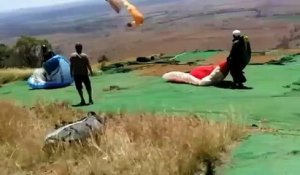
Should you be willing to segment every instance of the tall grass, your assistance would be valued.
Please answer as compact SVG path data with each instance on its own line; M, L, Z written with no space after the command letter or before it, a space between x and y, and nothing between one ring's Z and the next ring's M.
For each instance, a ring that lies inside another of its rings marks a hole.
M137 116L117 115L108 118L105 133L98 140L90 139L84 146L80 145L70 146L59 152L49 155L42 151L44 137L46 133L54 129L54 124L63 121L71 121L82 117L85 113L71 108L65 103L58 103L46 105L42 103L37 104L31 109L21 107L9 102L2 101L0 104L1 108L0 113L0 152L1 156L0 167L1 174L25 174L88 175L120 175L124 174L136 175L140 174L155 175L191 175L197 172L206 172L221 161L221 155L229 152L228 148L233 144L243 138L247 134L246 129L242 126L236 125L230 122L220 123L195 118L183 117L141 115Z
M9 68L5 69L0 69L0 85L1 85L12 82L18 80L23 80L29 78L32 73L33 73L33 69L26 68L22 69L16 68Z

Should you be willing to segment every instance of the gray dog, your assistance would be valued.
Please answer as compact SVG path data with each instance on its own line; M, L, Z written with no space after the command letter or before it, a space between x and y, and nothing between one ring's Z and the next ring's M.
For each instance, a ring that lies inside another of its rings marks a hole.
M45 146L50 145L54 145L60 142L68 142L70 143L76 141L83 141L90 137L95 135L96 136L100 134L103 134L106 121L104 114L102 116L98 116L95 112L91 111L90 110L85 117L77 121L68 124L57 128L57 129L50 133L45 137Z

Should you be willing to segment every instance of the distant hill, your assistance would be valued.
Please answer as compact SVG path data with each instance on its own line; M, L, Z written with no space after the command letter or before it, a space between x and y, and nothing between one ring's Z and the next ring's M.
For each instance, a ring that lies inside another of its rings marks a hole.
M49 39L65 53L69 53L74 50L70 44L80 40L87 46L89 52L95 59L103 54L116 58L164 52L180 52L185 49L228 49L230 46L230 32L234 29L238 28L250 34L253 42L257 42L252 47L257 50L262 50L276 47L284 35L289 36L291 29L298 29L297 20L300 16L300 0L287 0L283 1L275 0L132 0L145 15L146 21L143 27L132 30L126 29L125 25L131 18L127 12L123 11L119 14L115 13L106 2L99 0L87 0L76 3L72 3L47 7L26 9L8 13L0 13L0 42L9 43L14 43L16 37L23 35L37 36ZM292 46L300 46L298 39L298 33L289 38L293 41Z
M111 19L113 17L118 16L114 12L106 2L102 2L98 0L88 0L90 1L85 1L61 5L38 8L23 9L7 13L0 13L0 39L2 39L20 35L32 35L49 34L59 32L83 32L90 31L96 29L101 29L101 23ZM142 9L149 6L158 4L160 5L168 3L175 3L181 0L145 0L143 1L131 1ZM85 30L84 27L89 25L89 23L94 23L97 25L92 28ZM119 21L125 13L120 14L122 15L118 15L119 19L114 23L118 23Z
M0 14L0 40L11 37L22 35L32 35L49 34L59 32L88 32L110 26L115 26L123 20L125 13L118 15L112 10L106 2L102 2L98 0L90 0L79 2L40 8L35 8L20 10L8 13L4 13ZM173 11L181 11L187 13L194 11L203 12L207 12L216 11L221 9L242 8L247 8L254 7L266 11L268 14L278 12L283 10L272 7L285 6L292 8L296 5L300 5L300 1L296 0L286 0L281 2L277 0L202 0L204 1L196 0L139 0L141 1L133 0L132 2L134 3L147 13L163 10L172 12ZM155 6L156 7L151 9L151 6ZM117 16L119 18L113 18Z

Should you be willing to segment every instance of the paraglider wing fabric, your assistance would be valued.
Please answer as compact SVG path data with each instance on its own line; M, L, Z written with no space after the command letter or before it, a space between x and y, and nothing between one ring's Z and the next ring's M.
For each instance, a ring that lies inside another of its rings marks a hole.
M213 85L221 81L226 77L228 73L228 70L227 63L225 62L218 65L203 66L199 66L195 68L189 73L187 73L175 71L164 74L162 78L168 81L173 82L177 82L191 84L201 86L206 86Z
M175 71L164 74L162 78L170 82L185 83L194 85L199 86L207 86L212 85L222 80L223 80L224 77L219 68L217 68L209 74L201 79L199 79L188 73L181 72Z
M192 75L197 78L202 80L203 81L207 81L208 84L220 81L224 79L226 74L223 73L221 67L222 65L224 68L224 63L219 64L221 65L202 66L197 67L193 69L190 73Z
M223 73L222 74L220 66L216 66L212 72L207 76L202 79L202 81L206 81L205 82L204 84L211 85L218 82L222 81L225 77Z
M44 71L42 72L41 70L37 71L28 79L28 83L31 88L34 89L58 88L68 86L72 84L73 80L70 73L70 65L69 61L62 56L58 55L48 60L44 65L44 69L42 68ZM47 73L47 79L43 78L35 78L38 77L42 77L45 72Z
M32 75L28 80L28 84L31 88L35 89L34 88L44 87L44 86L46 83L46 79L44 75L45 71L43 68L37 68L39 69L35 69Z
M116 13L120 13L121 9L121 0L106 0L110 5L116 12Z
M60 77L61 75L61 81L62 83L69 84L73 82L73 80L70 73L70 64L69 60L68 60L63 57L60 60L60 68L61 72Z
M52 72L56 70L59 66L59 56L55 56L53 57L44 63L43 66L46 71L48 75L52 74Z
M162 78L170 82L183 83L191 84L196 85L201 85L202 83L202 81L191 75L192 74L177 71L174 71L167 73L162 76Z
M229 73L229 66L227 61L223 61L225 62L222 62L219 64L220 70L225 78Z
M201 79L207 76L214 70L215 66L199 66L191 70L190 74L199 79Z
M132 22L133 24L138 26L142 24L143 24L144 20L144 16L137 8L137 7L130 3L126 0L123 0L123 3L124 5L127 9L129 13L132 17L134 21Z
M128 0L106 0L104 1L108 2L111 7L116 13L120 13L121 10L124 6L128 11L128 13L132 16L133 20L130 23L135 26L139 26L139 25L143 24L144 20L144 15L137 9L135 5L131 4Z

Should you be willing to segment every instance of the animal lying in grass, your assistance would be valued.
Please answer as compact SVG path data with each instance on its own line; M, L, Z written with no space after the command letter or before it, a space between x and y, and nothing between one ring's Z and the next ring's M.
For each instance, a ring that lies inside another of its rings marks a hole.
M96 137L100 134L103 134L106 121L105 115L99 116L94 112L90 110L85 117L77 121L73 122L65 123L67 122L62 122L62 126L58 126L58 125L55 126L55 130L50 133L45 137L45 141L44 150L46 150L51 147L56 146L60 143L65 142L69 143L78 142L83 142L87 139L92 137Z

